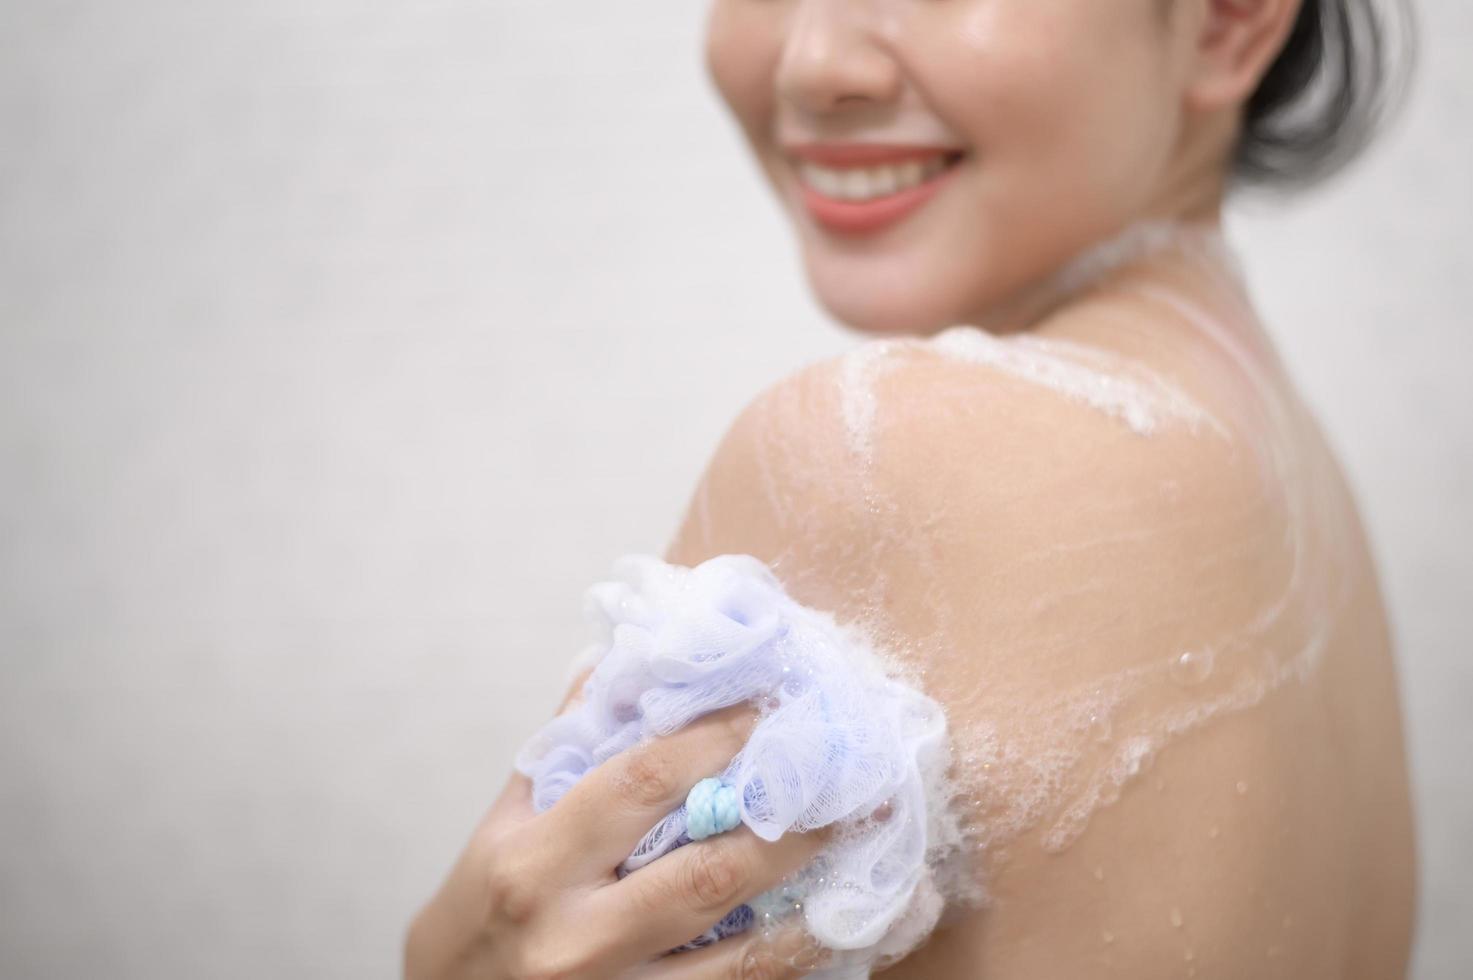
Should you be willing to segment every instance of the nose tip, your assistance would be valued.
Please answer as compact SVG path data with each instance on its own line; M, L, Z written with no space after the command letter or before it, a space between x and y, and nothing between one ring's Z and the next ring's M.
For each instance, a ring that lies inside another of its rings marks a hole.
M891 55L882 45L869 24L868 4L842 0L806 0L798 5L790 21L777 74L778 93L793 105L813 113L823 113L843 107L882 103L895 99L900 83L900 69Z

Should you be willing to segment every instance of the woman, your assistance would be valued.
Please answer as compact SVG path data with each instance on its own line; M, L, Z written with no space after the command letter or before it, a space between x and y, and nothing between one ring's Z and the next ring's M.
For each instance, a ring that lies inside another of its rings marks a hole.
M1276 356L1219 226L1224 198L1239 183L1307 181L1348 159L1374 106L1383 47L1367 0L714 0L706 47L711 74L795 226L812 288L832 314L875 339L776 383L742 413L714 455L666 560L689 567L724 553L762 558L797 600L857 625L906 661L949 716L958 804L967 812L972 903L956 902L930 941L884 971L896 977L1387 977L1404 975L1412 932L1415 860L1395 673L1374 567L1340 470ZM744 745L751 711L731 707L596 767L549 811L533 814L526 778L515 775L407 937L408 977L796 977L822 960L798 931L751 933L692 951L659 956L809 861L826 843L820 833L760 841L745 828L686 846L623 881L611 871L646 829ZM1329 71L1330 98L1304 109L1317 68Z

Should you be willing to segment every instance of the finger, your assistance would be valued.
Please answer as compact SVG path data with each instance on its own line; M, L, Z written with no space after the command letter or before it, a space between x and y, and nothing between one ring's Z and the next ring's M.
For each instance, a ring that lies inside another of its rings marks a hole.
M756 709L744 702L701 717L673 734L645 742L616 755L588 772L541 818L539 829L565 853L563 868L589 880L610 876L650 829L684 801L691 788L701 779L723 770L744 746L756 719Z
M736 977L770 980L787 980L804 976L826 965L831 954L799 926L787 926L770 936L756 931L731 937L697 950L667 955L620 976L620 980L729 980Z
M618 958L641 959L680 945L705 932L731 910L779 884L783 878L812 860L830 836L824 831L785 834L775 842L763 841L745 824L732 831L680 847L621 879L594 891L584 909L596 934L614 935L613 925L623 928L616 941Z

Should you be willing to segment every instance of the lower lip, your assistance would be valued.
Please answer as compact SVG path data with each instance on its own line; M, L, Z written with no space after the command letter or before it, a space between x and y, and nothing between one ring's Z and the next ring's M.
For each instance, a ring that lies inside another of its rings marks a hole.
M824 195L800 180L799 187L802 201L811 216L824 228L837 233L855 236L873 234L896 224L917 210L933 197L958 169L959 158L950 163L946 168L923 183L900 192L866 201L852 201L836 199Z

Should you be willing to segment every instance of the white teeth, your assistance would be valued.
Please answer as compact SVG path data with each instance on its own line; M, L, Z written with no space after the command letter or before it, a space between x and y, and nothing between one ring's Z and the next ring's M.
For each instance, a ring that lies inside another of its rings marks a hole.
M923 160L911 160L899 164L868 167L832 168L805 161L799 163L798 170L803 182L825 196L848 201L864 201L886 196L915 187L935 176L948 166L948 158L939 155Z

